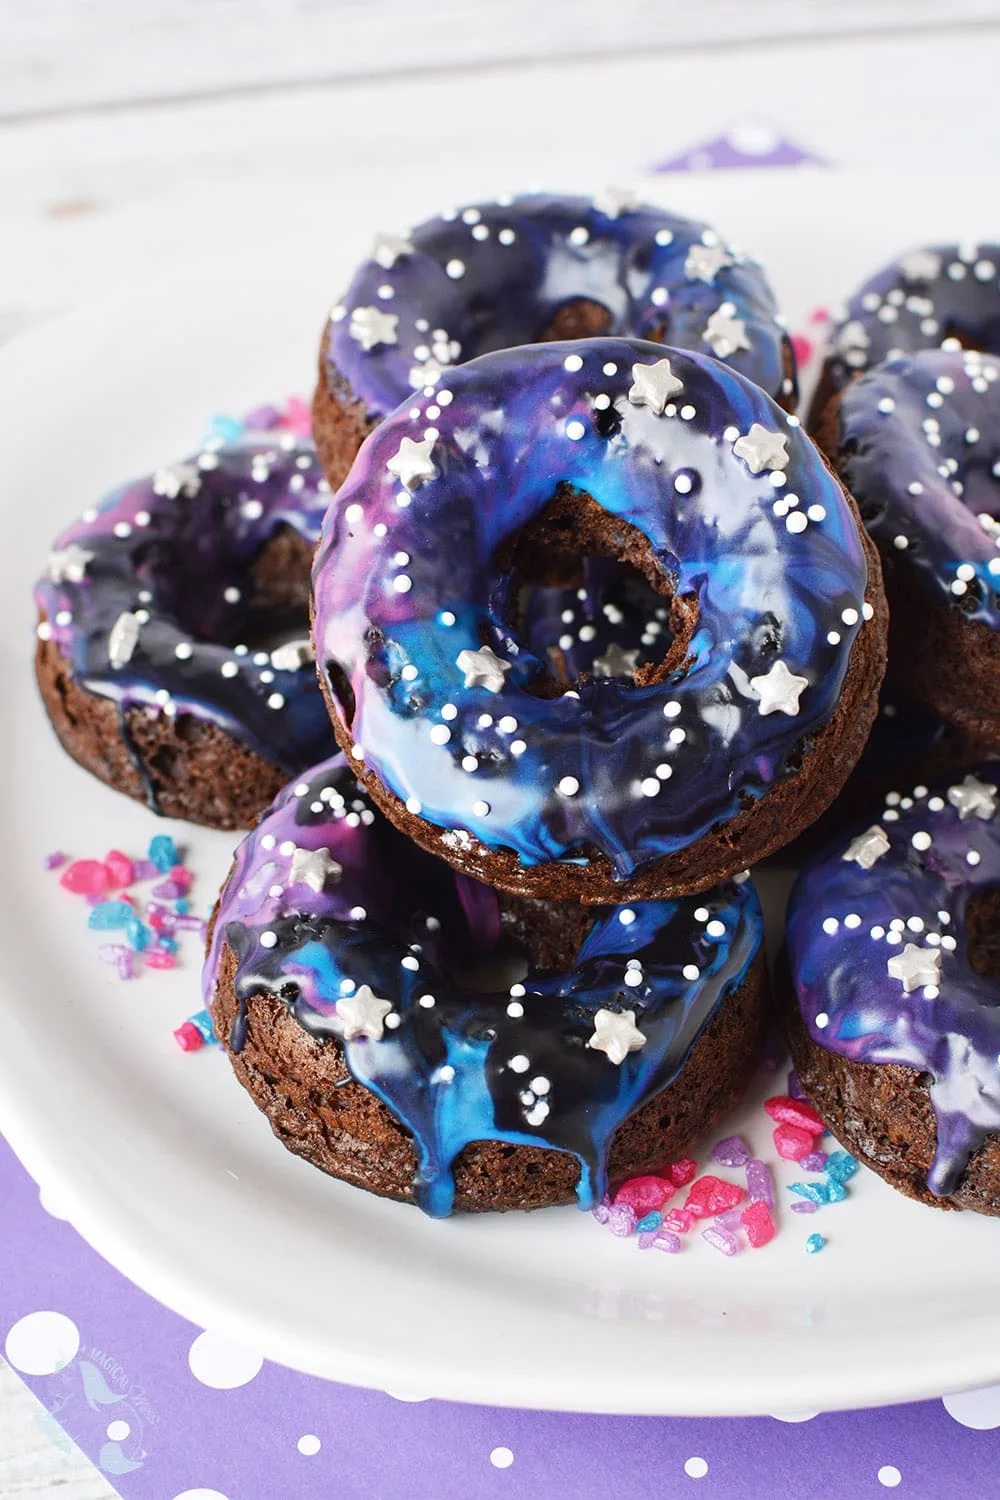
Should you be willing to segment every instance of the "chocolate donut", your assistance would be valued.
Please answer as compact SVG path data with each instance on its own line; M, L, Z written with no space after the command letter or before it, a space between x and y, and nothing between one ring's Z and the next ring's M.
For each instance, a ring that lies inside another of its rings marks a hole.
M738 1099L755 1062L765 976L761 908L748 878L698 898L592 912L516 901L500 905L495 894L420 851L373 809L338 756L286 789L241 846L217 907L205 971L206 999L237 1074L286 1146L333 1175L440 1216L457 1209L527 1208L572 1201L588 1207L615 1181L674 1161ZM505 933L528 957L513 985L482 968L503 955Z
M891 686L993 752L1000 747L1000 501L1000 359L973 351L927 350L883 363L852 382L830 404L818 437L858 504L865 526L881 552L891 618L888 676Z
M539 193L474 205L426 221L405 237L380 236L331 315L323 337L313 419L315 438L332 485L339 487L363 438L382 417L448 376L452 365L509 346L607 333L649 339L716 356L752 380L792 411L796 400L794 356L767 279L758 263L724 246L710 227L641 203L630 193L611 190L592 199Z
M813 405L810 426L818 426L828 400L861 373L889 359L940 346L984 351L1000 355L1000 244L966 245L946 244L913 249L877 271L854 292L833 328Z
M875 708L884 661L885 620L878 561L843 490L797 423L755 386L717 361L638 341L598 339L502 351L454 369L446 386L389 416L370 436L326 517L314 567L314 640L338 738L374 801L412 838L470 875L517 895L595 902L659 898L707 888L789 841L834 797L861 751ZM520 601L524 583L568 582L592 553L640 574L665 614L653 659L640 664L628 642L571 683L556 677Z
M1000 1215L1000 945L997 934L1000 833L997 817L1000 766L988 764L934 786L919 786L908 796L890 792L878 821L858 824L801 873L790 898L787 922L787 956L791 982L789 1029L794 1061L803 1087L829 1127L854 1153L900 1191L933 1205Z
M58 537L34 596L39 615L36 672L45 707L64 748L76 761L109 785L147 803L154 812L226 829L248 827L288 778L333 748L308 636L309 563L330 493L311 441L284 430L249 430L229 443L214 439L190 459L121 486Z

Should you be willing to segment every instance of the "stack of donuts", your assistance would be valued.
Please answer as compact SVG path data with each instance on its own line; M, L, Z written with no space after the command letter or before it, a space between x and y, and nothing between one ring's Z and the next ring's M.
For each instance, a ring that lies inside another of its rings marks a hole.
M226 829L248 828L216 907L205 970L206 1000L235 1072L287 1147L338 1178L435 1213L594 1203L617 1184L686 1155L743 1095L772 1007L753 867L793 845L810 857L793 894L775 991L803 1083L828 1124L888 1181L928 1201L999 1213L1000 1037L991 883L1000 871L996 783L987 763L1000 723L992 685L1000 604L1000 424L992 414L1000 333L997 273L988 250L924 249L871 278L836 327L807 432L799 417L793 352L764 271L709 228L610 190L591 199L536 194L470 206L376 241L324 327L310 438L269 407L187 459L122 487L58 538L38 590L38 684L61 743L82 766L159 812ZM911 767L945 776L939 788L897 782Z

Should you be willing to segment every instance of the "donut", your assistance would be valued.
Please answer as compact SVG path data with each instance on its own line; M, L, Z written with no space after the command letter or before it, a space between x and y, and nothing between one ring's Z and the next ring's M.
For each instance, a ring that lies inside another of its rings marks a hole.
M985 746L1000 750L1000 708L996 688L1000 673L1000 444L1000 359L973 351L925 350L882 363L853 381L830 403L819 438L858 504L864 523L881 553L891 617L888 678L910 698Z
M364 437L382 417L449 375L452 364L515 345L607 333L645 338L713 355L727 362L793 411L797 396L794 357L768 281L758 263L725 246L712 228L642 203L631 193L611 189L593 199L537 193L474 205L426 221L405 237L380 235L329 319L322 341L312 423L319 451L334 488L342 482Z
M215 438L193 457L121 486L58 536L34 595L38 614L36 674L45 708L63 746L78 763L110 786L147 803L154 812L224 829L247 828L288 779L334 748L309 643L308 596L310 559L330 493L311 440L289 432L250 429L227 442Z
M833 327L812 408L811 426L816 426L829 399L858 375L886 360L936 347L961 347L1000 355L1000 245L965 246L952 244L921 247L910 251L876 271L853 294Z
M508 903L419 850L378 813L355 782L343 757L334 757L287 788L240 847L216 909L205 971L206 1000L237 1077L267 1116L281 1143L332 1175L386 1197L415 1203L429 1213L596 1203L609 1183L674 1161L739 1098L755 1063L765 976L760 905L749 879L728 884L698 899L617 907L599 913L516 900ZM513 985L508 972L515 951L521 958Z
M314 642L336 734L373 800L408 835L470 876L519 896L600 903L661 898L709 888L789 841L833 799L860 753L875 709L884 660L885 617L878 560L845 493L799 425L754 385L716 360L636 340L598 339L501 351L454 369L446 386L391 415L371 434L327 515L314 564ZM530 648L520 621L524 581L566 583L594 555L643 578L666 613L653 660L632 667L623 647L568 686L551 674L537 638Z
M1000 764L987 763L948 780L887 796L879 819L859 822L801 873L791 894L787 920L789 1038L800 1082L827 1125L850 1150L899 1191L932 1205L1000 1215L1000 946L999 937L1000 827L997 817Z

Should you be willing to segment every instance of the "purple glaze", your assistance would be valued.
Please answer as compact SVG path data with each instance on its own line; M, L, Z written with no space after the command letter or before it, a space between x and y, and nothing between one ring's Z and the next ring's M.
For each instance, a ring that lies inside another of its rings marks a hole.
M393 793L463 847L511 848L526 865L602 851L619 879L697 840L794 770L796 758L833 713L865 605L867 571L857 528L840 488L797 423L740 376L714 360L636 341L599 339L540 345L487 356L452 371L447 387L392 414L366 440L324 523L314 570L316 651L368 766ZM514 579L494 562L499 550L546 509L559 483L590 495L611 515L625 518L648 537L669 592L698 602L699 618L683 664L661 683L641 687L622 673L580 681L554 698L534 691L547 666L540 647L510 626ZM783 707L767 704L754 681L790 676L802 687ZM641 385L662 378L681 387L659 415ZM469 658L494 663L491 684L476 683Z
M126 709L143 704L148 712L196 716L213 722L291 775L330 750L329 725L311 656L305 612L292 609L263 612L250 597L251 569L263 546L284 527L314 542L330 495L311 441L287 433L248 432L232 443L211 442L193 458L123 485L61 533L50 556L48 572L34 588L42 638L54 640L81 687L118 704L124 734ZM155 789L144 773L149 804L156 810Z
M961 246L952 244L917 248L881 268L856 290L834 327L824 369L824 380L838 391L857 374L887 360L954 341L966 347L1000 354L1000 245L989 244Z
M231 1043L243 1046L249 996L271 992L313 1035L340 1037L351 1074L382 1099L413 1134L420 1165L414 1184L415 1199L430 1213L448 1213L453 1200L452 1161L468 1142L489 1139L566 1150L580 1160L579 1202L588 1207L605 1191L607 1147L622 1120L674 1080L704 1027L744 977L762 941L762 918L751 882L734 882L695 898L604 909L595 921L569 973L530 972L509 990L487 993L463 987L462 970L489 957L498 931L495 895L480 886L475 901L461 895L472 884L416 847L373 810L338 756L285 790L240 847L222 897L205 972L206 998L211 997L221 947L228 942L237 957L236 991L241 1006ZM633 1013L632 1049L619 1061L593 1045L606 1019ZM358 1005L376 1017L367 1036L356 1030Z
M539 341L562 308L583 298L607 308L610 335L649 338L723 359L774 396L794 403L795 383L785 373L795 362L769 285L759 264L722 246L716 233L706 226L635 201L629 194L609 192L594 199L538 194L474 205L426 221L405 237L380 236L331 317L324 340L327 381L335 395L345 381L371 417L381 418L418 392L449 378L451 366L493 351Z
M838 449L845 480L857 499L865 525L901 580L928 596L942 598L993 629L1000 628L1000 386L1000 359L974 352L932 350L889 362L864 374L843 392L839 410Z
M802 1014L814 1042L854 1061L901 1064L927 1076L938 1132L937 1150L927 1183L933 1193L946 1196L955 1189L972 1152L1000 1125L1000 993L996 982L975 972L969 958L965 922L972 898L1000 882L1000 829L996 817L1000 765L986 766L903 797L891 792L878 823L854 828L802 871L790 898L787 927L789 961Z

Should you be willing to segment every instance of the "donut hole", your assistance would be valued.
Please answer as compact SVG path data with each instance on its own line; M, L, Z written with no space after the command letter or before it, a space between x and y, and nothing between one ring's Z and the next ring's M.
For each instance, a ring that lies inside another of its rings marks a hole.
M569 300L559 308L550 322L538 336L538 342L573 340L604 335L611 330L613 322L612 314L605 305L592 299L581 297Z
M500 897L501 929L496 946L487 959L461 971L456 977L463 988L480 993L506 994L512 984L519 983L530 972L566 972L574 968L584 942L603 909L505 895Z
M221 576L200 577L196 559L190 566L171 549L170 554L151 560L150 569L160 612L172 618L195 641L269 652L290 641L309 637L311 544L288 524L277 527L248 566L235 559Z
M645 535L627 521L604 510L590 495L561 483L547 508L509 540L495 560L498 575L510 578L502 610L506 626L546 667L527 691L551 698L594 678L624 678L644 687L683 671L698 618L697 599L675 594L671 576L663 569Z
M968 901L965 918L965 933L968 958L970 965L975 972L984 978L1000 981L1000 887L987 888L975 891Z

